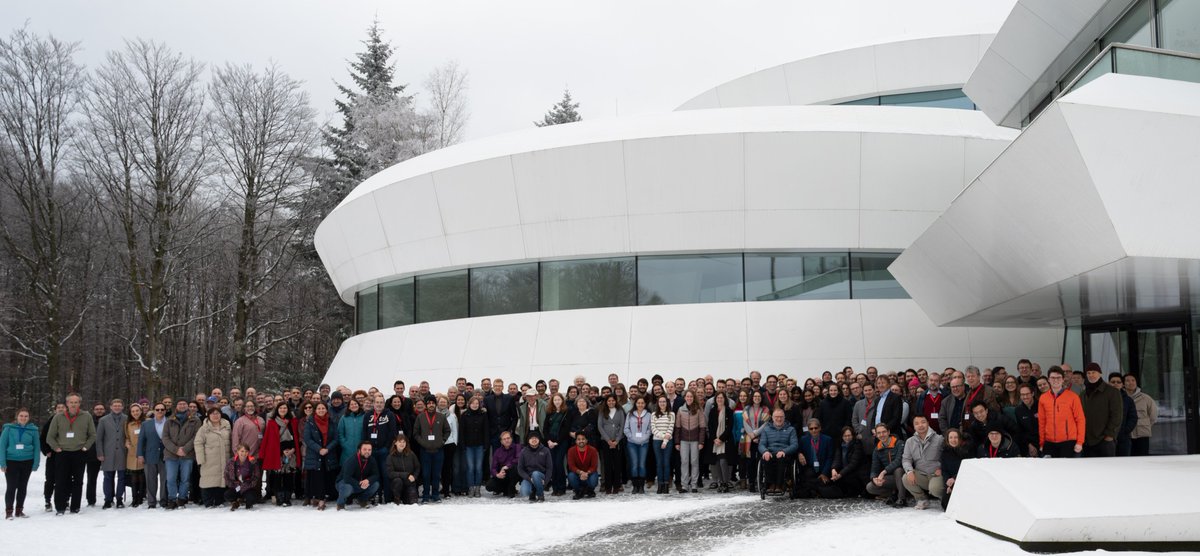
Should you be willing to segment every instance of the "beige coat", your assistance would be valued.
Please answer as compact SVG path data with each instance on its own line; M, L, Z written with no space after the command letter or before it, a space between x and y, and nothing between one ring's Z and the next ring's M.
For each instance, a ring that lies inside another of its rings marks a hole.
M226 462L230 459L230 438L231 428L227 421L223 419L219 420L218 425L214 427L209 420L205 419L195 437L194 443L196 460L199 467L200 479L199 484L200 488L222 488L226 486L224 478L224 470Z
M129 419L125 427L125 437L127 453L126 462L126 469L132 471L140 471L144 469L144 464L138 463L137 452L137 446L140 435L141 422L135 422Z

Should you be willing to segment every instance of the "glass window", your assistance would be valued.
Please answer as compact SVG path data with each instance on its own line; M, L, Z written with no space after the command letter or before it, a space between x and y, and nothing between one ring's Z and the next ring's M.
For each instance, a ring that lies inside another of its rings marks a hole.
M1101 39L1101 47L1114 43L1123 43L1151 47L1152 43L1152 32L1150 4L1149 0L1139 0Z
M747 301L765 301L785 299L846 299L850 297L849 278L849 257L847 253L834 253L826 254L815 253L811 254L746 254L745 259L745 291Z
M1192 53L1200 53L1200 1L1192 0L1159 0L1159 47L1166 49Z
M1087 68L1090 63L1096 58L1100 50L1098 43L1094 42L1080 59L1062 78L1059 83L1059 90L1070 86L1072 80Z
M1096 63L1074 83L1072 89L1079 88L1102 75L1113 72L1113 51L1110 50L1095 62Z
M852 297L858 299L877 299L908 298L909 296L890 273L887 268L899 254L871 253L851 253L851 265Z
M638 257L638 305L648 305L743 301L743 285L742 256L738 254L692 255Z
M373 286L357 292L356 298L357 333L364 333L378 330L378 286Z
M470 313L471 317L527 312L536 312L538 308L538 263L523 264L472 269L470 273Z
M468 293L468 271L460 270L417 277L415 285L417 322L428 322L468 317L467 297Z
M906 106L946 108L971 110L975 108L973 102L959 89L944 90L890 95L881 96L881 104Z
M414 279L410 277L385 283L379 286L379 328L385 328L413 324L415 320L414 308Z
M1115 57L1115 71L1122 74L1137 75L1192 82L1200 82L1200 60L1167 53L1126 49L1120 48L1111 52Z
M545 262L541 264L541 309L546 311L591 308L629 306L636 305L636 263L633 257L598 259L571 261Z
M880 105L880 96L875 96L862 99L838 103L838 105Z

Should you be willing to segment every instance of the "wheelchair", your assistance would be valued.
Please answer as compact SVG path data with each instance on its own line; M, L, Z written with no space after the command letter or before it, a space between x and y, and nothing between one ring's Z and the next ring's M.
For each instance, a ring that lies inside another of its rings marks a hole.
M796 467L797 459L795 455L789 455L784 458L783 464L785 468L783 475L785 480L783 485L777 485L781 490L776 493L768 493L768 484L766 480L768 463L760 459L758 463L758 470L756 480L757 489L760 495L760 499L765 500L768 496L775 497L785 497L792 498L796 482L798 478ZM769 465L778 465L773 463Z

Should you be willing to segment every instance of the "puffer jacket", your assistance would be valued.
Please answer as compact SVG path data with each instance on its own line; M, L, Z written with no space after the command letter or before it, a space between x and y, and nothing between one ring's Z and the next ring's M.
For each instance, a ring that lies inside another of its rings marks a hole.
M1039 407L1038 418L1040 448L1044 449L1045 443L1053 443L1074 441L1081 446L1085 443L1086 419L1079 396L1065 387L1058 395L1048 392L1040 396L1038 403Z
M905 441L896 436L889 436L887 440L883 441L876 441L874 450L872 454L872 461L870 477L877 477L882 471L889 475L903 464L903 457Z
M704 443L707 432L707 428L702 409L693 414L686 405L680 408L676 413L676 421L675 425L674 442L678 447L682 441L698 442Z
M761 430L759 441L759 455L769 453L774 454L781 451L788 455L795 455L799 450L799 441L794 427L785 421L782 427L777 427L774 422L770 420Z
M913 434L905 443L902 460L902 464L906 472L917 471L931 475L940 467L941 453L943 449L943 437L930 428L923 439L919 435Z
M347 410L337 422L337 435L338 443L343 453L352 455L358 451L363 435L363 424L365 416L362 412L352 413Z
M999 448L993 449L990 442L986 439L977 446L976 453L976 457L981 459L996 458L1012 458L1020 456L1010 434L1003 433L1002 439Z
M386 462L386 466L389 483L393 483L400 479L406 480L410 474L419 480L420 476L420 464L418 456L411 450L403 452L393 452L389 454Z

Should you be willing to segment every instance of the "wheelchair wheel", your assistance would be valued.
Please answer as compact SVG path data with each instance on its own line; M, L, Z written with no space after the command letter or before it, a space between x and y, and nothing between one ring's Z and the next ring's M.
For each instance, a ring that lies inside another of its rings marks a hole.
M766 466L760 459L757 469L757 473L756 484L761 500L765 500L767 496L767 490L765 480L765 470Z

